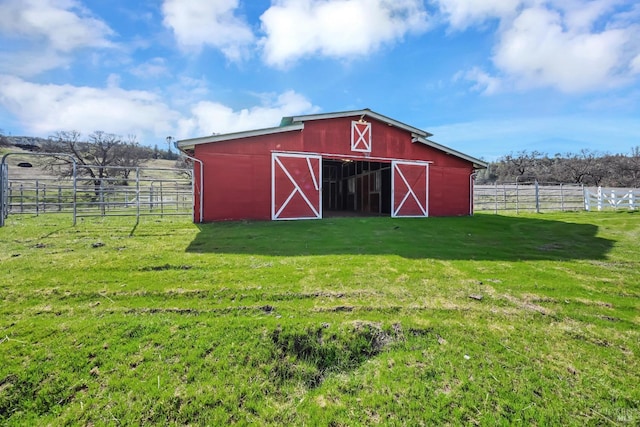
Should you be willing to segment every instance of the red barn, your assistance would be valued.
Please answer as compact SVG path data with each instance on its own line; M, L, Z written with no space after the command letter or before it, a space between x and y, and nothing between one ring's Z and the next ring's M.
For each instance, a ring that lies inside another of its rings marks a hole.
M270 220L315 219L338 215L369 215L399 217L415 217L469 215L473 213L473 175L476 169L487 167L485 162L438 144L428 139L431 134L369 110L284 117L279 127L216 135L179 141L177 147L201 162L202 168L195 167L195 221L202 222L224 220Z

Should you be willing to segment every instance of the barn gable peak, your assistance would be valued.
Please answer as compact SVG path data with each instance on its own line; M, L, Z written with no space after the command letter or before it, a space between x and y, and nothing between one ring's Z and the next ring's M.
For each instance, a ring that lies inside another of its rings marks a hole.
M307 121L322 120L340 118L354 117L362 119L368 117L405 130L413 134L426 138L434 135L423 130L406 124L399 121L375 112L368 108L363 109L346 111L340 112L324 113L305 115L282 117L281 126L287 126L298 123L303 123Z

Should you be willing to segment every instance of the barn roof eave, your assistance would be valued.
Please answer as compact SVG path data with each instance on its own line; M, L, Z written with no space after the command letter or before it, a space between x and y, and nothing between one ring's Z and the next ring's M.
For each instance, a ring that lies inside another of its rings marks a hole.
M485 169L488 167L488 163L484 161L465 154L425 138L418 135L413 135L413 142L419 142L426 145L462 159L472 163L475 170L476 169Z
M304 124L302 123L291 124L291 125L260 129L224 134L213 135L183 140L179 140L177 143L178 148L185 150L193 150L196 145L244 138L258 136L295 131L304 129Z
M282 120L282 124L291 123L303 123L307 121L329 119L349 117L360 116L367 116L407 131L424 137L431 137L433 134L406 124L383 115L366 108L367 109L354 110L339 112L304 115L285 117Z

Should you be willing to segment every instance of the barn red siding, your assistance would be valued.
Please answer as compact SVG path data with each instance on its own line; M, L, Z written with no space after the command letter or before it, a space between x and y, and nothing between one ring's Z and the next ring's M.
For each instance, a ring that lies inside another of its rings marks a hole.
M471 207L470 202L470 175L472 171L468 169L432 166L430 168L430 179L429 198L430 216L448 216L469 215Z
M271 154L275 151L319 154L329 158L359 158L363 160L374 159L379 162L389 162L393 159L429 162L429 216L470 215L470 176L474 170L471 162L417 142L412 142L412 136L409 131L365 116L371 124L371 153L351 151L351 123L360 116L305 121L305 129L195 145L195 157L204 162L204 207L203 221L252 219L257 220L267 220L271 218Z
M204 162L204 204L203 221L234 220L269 220L271 215L271 151L276 150L296 150L301 148L301 132L295 131L278 134L205 144L196 146L195 157Z

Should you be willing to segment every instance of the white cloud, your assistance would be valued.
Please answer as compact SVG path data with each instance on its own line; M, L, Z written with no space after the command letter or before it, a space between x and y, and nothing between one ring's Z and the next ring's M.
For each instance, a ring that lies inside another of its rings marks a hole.
M69 85L41 84L32 83L13 76L0 75L0 104L20 121L26 130L37 136L47 136L56 131L63 130L77 130L84 133L100 130L123 135L130 134L144 135L149 134L160 136L166 135L171 129L178 116L153 93L142 91L129 91L119 88L117 76L110 76L109 85L105 88L80 87Z
M638 54L631 62L630 64L631 70L632 73L636 74L640 74L640 54Z
M91 16L91 14L75 0L3 0L0 4L0 34L12 42L0 46L0 72L23 76L33 76L45 71L66 66L71 62L71 54L75 51L88 48L109 48L114 46L109 37L114 33L104 22Z
M4 0L0 5L0 32L7 36L35 40L43 40L48 47L58 52L69 52L77 49L89 47L108 47L112 45L107 38L112 34L112 30L102 21L91 16L87 10L74 0Z
M623 78L621 72L622 64L629 60L625 57L626 46L632 39L634 31L630 29L615 28L597 32L584 31L588 26L585 20L586 14L577 19L578 27L569 26L570 19L564 19L560 12L542 8L531 8L523 11L502 35L493 59L495 65L504 73L514 78L518 84L524 87L549 86L554 87L564 92L579 92L615 86L619 84ZM592 14L588 17L592 22L598 15Z
M563 12L566 27L574 31L585 32L590 32L594 23L601 17L610 12L615 8L616 4L624 3L624 0L594 0L587 2L580 0L565 0L556 4L558 10Z
M50 70L67 66L69 61L66 56L53 51L42 51L27 50L23 51L6 53L0 51L0 74L9 74L24 77L29 77L40 74L44 71Z
M303 57L318 55L340 58L347 58L369 54L383 45L401 39L406 33L427 31L427 13L421 0L274 0L272 6L260 17L265 35L261 40L265 62L271 66L284 67Z
M539 87L550 87L566 93L578 93L618 87L629 82L637 74L635 58L640 52L640 25L631 18L639 12L621 0L559 0L542 2L535 0L512 0L505 2L503 10L497 9L498 1L478 2L465 2L461 0L441 1L440 9L448 13L451 27L461 29L492 17L500 19L497 40L491 60L495 70L494 75L476 68L464 73L467 79L475 82L473 89L486 88L485 93L492 93L492 87L527 89Z
M459 30L463 30L475 24L480 24L490 19L502 18L506 18L514 15L522 0L434 0L441 12L446 18L450 26L454 29Z
M32 135L46 137L57 131L66 130L76 130L86 134L98 130L122 135L137 134L139 142L151 144L157 139L164 139L166 135L175 135L181 138L195 137L217 133L242 131L279 125L281 118L286 116L317 112L318 108L303 96L293 91L288 91L281 94L258 94L261 105L239 110L235 110L223 104L209 101L200 101L183 114L169 105L158 95L149 91L127 90L120 88L120 76L113 74L108 77L105 88L33 83L14 76L0 75L0 108L6 110L20 121L23 128ZM202 91L203 81L179 81L185 90Z
M166 98L171 100L171 105L180 110L187 109L204 99L211 99L213 96L210 91L209 83L205 77L195 78L184 75L179 75L174 78L170 84L164 87L163 93Z
M472 82L473 82L472 90L481 92L486 95L491 95L500 91L502 84L501 79L493 77L478 67L475 67L467 71L457 73L454 77L454 81L463 78Z
M301 114L317 112L318 108L314 106L303 96L293 91L288 91L275 97L271 94L269 102L257 107L247 108L236 111L229 107L220 103L205 101L200 102L191 109L191 117L180 120L179 125L179 138L185 138L209 135L216 133L226 133L243 131L278 126L282 117Z
M132 74L140 78L156 78L170 74L165 59L160 57L156 57L146 62L138 64L130 70L131 74Z
M247 47L253 43L254 37L252 30L246 22L234 14L238 6L238 0L165 0L162 6L165 26L172 29L180 47L186 50L199 50L204 46L208 45L221 50L230 60L240 60L246 53Z

